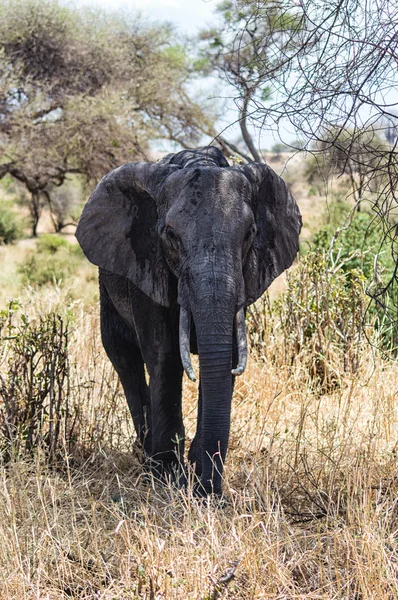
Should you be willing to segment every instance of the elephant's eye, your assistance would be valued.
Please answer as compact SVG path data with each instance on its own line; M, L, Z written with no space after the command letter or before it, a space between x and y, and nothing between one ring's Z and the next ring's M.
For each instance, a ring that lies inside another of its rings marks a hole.
M175 243L178 242L178 237L172 228L173 227L167 226L166 225L165 232L166 238L171 242Z
M246 242L253 238L256 232L256 230L255 225L252 225L248 230L246 234L245 239Z

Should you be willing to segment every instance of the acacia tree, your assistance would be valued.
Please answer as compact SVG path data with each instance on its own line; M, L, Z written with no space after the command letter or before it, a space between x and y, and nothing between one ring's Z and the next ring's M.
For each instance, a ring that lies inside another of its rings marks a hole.
M252 2L245 0L224 0L217 5L216 11L221 20L219 25L201 32L198 66L201 72L205 74L215 73L234 88L235 94L234 100L239 112L239 124L244 142L251 157L243 156L247 159L263 162L262 156L256 147L248 127L250 115L260 103L269 100L271 91L265 76L268 71L278 69L279 58L274 51L276 46L283 47L285 52L292 46L299 24L295 15L289 11L280 8L280 3L273 0L262 2Z
M61 6L54 0L0 0L0 178L8 173L26 186L30 194L29 207L34 236L44 201L53 206L51 191L55 186L61 186L69 174L77 172L89 180L97 180L107 171L127 161L149 158L151 139L165 138L188 144L198 141L203 129L211 126L211 121L186 92L190 71L187 67L187 56L180 47L173 45L171 27L147 24L137 17L110 16L91 11L79 11Z

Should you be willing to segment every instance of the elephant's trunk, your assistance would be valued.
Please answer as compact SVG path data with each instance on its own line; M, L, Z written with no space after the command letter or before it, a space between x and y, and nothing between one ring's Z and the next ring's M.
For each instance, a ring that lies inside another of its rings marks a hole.
M196 334L200 368L200 389L201 393L200 422L198 426L195 457L198 471L201 475L201 491L205 493L220 493L223 467L227 451L230 427L231 402L233 387L233 376L243 373L246 364L247 352L244 317L244 310L236 310L242 296L243 278L240 282L234 275L234 265L222 271L217 269L211 255L190 266L184 279L180 280L180 349L182 364L188 376L192 379L194 375L190 359L190 317L194 322ZM238 365L233 364L234 329L236 333L236 345L238 349Z
M195 319L195 324L197 335L203 405L202 406L201 439L202 454L201 459L201 480L202 492L209 493L221 493L221 482L224 462L226 457L229 436L232 392L233 387L231 371L232 365L233 319L235 315L231 314L224 322L211 315L204 323Z

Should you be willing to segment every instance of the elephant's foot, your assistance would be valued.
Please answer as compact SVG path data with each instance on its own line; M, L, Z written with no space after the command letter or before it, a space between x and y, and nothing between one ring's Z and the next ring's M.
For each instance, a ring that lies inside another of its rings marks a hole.
M185 465L178 460L175 455L174 455L172 460L159 460L158 457L150 456L146 455L144 465L144 470L156 481L164 485L177 485L183 488L186 484L186 472Z
M223 494L221 490L217 492L211 491L204 486L200 481L193 487L193 492L194 498L201 502L209 502L215 507L224 509L231 505L231 501L229 497Z
M190 488L194 497L199 499L214 498L219 502L225 500L221 488L215 489L211 482L203 482L201 478L202 472L202 468L201 461L196 457L192 445L188 455L187 476L188 477L187 488Z

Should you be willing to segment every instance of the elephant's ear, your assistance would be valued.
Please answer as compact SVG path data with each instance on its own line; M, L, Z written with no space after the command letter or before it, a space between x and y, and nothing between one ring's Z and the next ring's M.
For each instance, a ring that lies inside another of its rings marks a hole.
M259 298L272 282L278 276L291 265L299 249L299 234L303 223L299 209L286 184L269 166L260 164L251 164L241 168L252 185L251 207L254 214L257 232L244 267L244 272L247 300L247 306Z
M157 231L158 211L154 196L167 176L176 170L176 166L160 166L150 163L130 163L112 171L100 181L85 206L76 231L76 236L87 258L96 265L111 272L128 278L147 295L161 305L168 306L169 270L164 259L159 236Z

